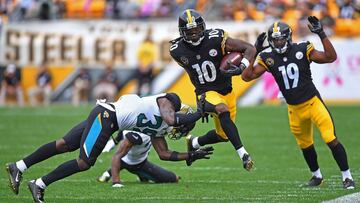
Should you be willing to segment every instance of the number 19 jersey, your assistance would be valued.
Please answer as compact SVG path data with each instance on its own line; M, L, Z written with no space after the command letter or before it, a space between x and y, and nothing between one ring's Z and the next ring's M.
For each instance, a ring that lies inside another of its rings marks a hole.
M274 50L270 48L264 50L257 56L256 63L260 64L266 68L273 76L277 83L287 103L293 105L302 103L306 101L314 96L319 94L312 80L312 77L310 67L311 59L310 61L309 55L314 48L312 43L308 42L303 42L301 43L293 43L289 50L284 54L279 54Z
M173 41L170 50L170 54L175 61L186 70L195 89L196 94L198 95L208 91L215 91L224 95L232 91L231 77L229 77L222 75L219 68L222 59L225 54L225 44L227 37L227 33L221 29L207 29L204 38L199 46L193 46L186 42L182 39Z

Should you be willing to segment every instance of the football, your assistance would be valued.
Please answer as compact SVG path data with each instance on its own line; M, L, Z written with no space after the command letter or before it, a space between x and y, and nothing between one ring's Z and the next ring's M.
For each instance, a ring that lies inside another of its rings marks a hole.
M232 64L237 65L235 66L239 66L243 57L242 54L243 53L237 52L231 52L224 56L221 62L220 67L221 70L226 70L228 68L228 64L227 61L228 61Z

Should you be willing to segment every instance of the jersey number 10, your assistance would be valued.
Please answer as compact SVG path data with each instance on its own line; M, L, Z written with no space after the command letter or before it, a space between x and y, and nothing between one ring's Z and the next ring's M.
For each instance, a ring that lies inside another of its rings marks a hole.
M210 61L204 61L203 63L202 61L201 67L197 64L192 65L192 69L193 67L196 71L198 75L198 77L200 84L205 84L205 80L207 82L211 82L215 80L216 78L216 69L214 64ZM211 74L209 74L208 69L209 71L208 66L210 69Z
M286 89L290 89L289 79L294 81L293 82L291 88L296 88L298 84L299 76L299 71L298 67L295 63L291 63L286 66L281 66L278 68L279 70L282 74L283 80L284 80L284 84Z

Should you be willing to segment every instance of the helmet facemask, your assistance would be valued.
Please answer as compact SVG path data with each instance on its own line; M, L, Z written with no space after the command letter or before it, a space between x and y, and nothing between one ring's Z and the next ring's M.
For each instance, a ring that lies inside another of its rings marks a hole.
M193 45L194 46L198 46L204 38L205 34L205 23L201 23L200 25L196 25L196 22L195 22L191 24L187 24L188 28L179 28L180 32L180 34L184 39L187 42Z
M292 44L292 33L291 28L287 26L288 27L282 30L278 28L275 32L271 27L271 29L273 30L268 32L268 41L270 45L277 53L282 54L286 52L290 47Z
M196 11L192 9L186 9L179 17L179 24L178 24L180 35L186 42L194 46L198 46L204 38L205 34L206 27L205 22L202 16Z

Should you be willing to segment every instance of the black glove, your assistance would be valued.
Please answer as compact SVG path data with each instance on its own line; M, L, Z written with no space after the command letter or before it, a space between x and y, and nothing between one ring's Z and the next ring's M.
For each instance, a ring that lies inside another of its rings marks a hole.
M325 33L323 30L323 29L322 25L320 21L317 17L314 16L310 16L309 15L308 20L310 24L308 24L308 26L311 32L320 35L318 36L322 39L326 38L326 34Z
M188 159L186 161L187 166L190 166L195 160L202 159L210 159L209 155L213 154L214 148L212 147L204 147L206 148L201 148L195 151L192 151L188 152Z
M202 123L207 122L208 122L208 115L205 111L205 103L206 105L205 93L204 93L200 95L200 99L197 98L197 111L200 112L202 120Z
M255 58L256 56L256 55L268 47L269 46L265 47L264 48L263 44L267 37L266 32L262 32L260 35L259 34L254 45L256 49L256 53Z
M225 70L221 70L221 73L226 76L230 77L236 75L241 75L244 70L245 70L246 66L242 63L238 66L237 66L233 64L228 61L227 60L227 64L228 68Z

